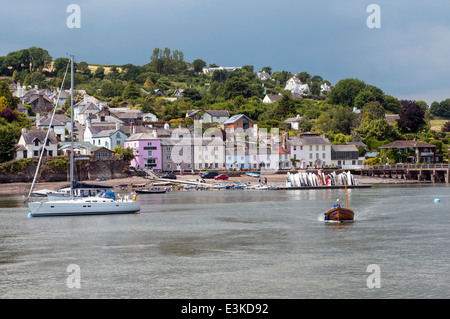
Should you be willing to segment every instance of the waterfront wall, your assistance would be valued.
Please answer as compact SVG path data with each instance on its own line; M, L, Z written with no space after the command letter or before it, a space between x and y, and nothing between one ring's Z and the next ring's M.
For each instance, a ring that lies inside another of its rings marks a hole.
M80 181L86 180L107 179L125 178L133 176L135 172L129 169L128 163L121 160L82 160L80 161L75 161L74 174L74 179ZM38 161L36 160L23 165L11 164L11 167L0 169L0 183L32 182L35 174ZM62 162L58 165L51 161L44 160L41 166L40 173L38 177L38 181L43 182L53 182L70 181L70 173L67 163Z

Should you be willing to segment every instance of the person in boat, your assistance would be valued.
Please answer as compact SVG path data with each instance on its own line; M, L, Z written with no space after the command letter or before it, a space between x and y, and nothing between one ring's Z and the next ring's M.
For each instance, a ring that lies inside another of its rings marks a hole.
M336 201L334 205L332 206L335 207L340 207L339 200L340 199L336 199Z

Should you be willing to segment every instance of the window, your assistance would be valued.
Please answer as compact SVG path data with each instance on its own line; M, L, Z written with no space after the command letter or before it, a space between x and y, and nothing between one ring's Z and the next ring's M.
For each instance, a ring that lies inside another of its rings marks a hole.
M322 151L325 151L325 145L322 145Z
M310 151L312 151L312 145L310 145L309 148Z
M148 146L152 146L152 142L148 142L147 145Z
M171 151L171 146L167 146L166 149L167 151Z
M166 155L166 160L171 160L171 156L170 155Z
M40 140L36 139L34 141L34 146L39 146L39 141Z
M309 153L309 158L312 159L313 158L313 154L311 153Z
M33 156L37 157L38 155L39 157L39 151L34 151L33 154Z
M322 159L325 159L326 158L326 154L324 153L322 153Z
M148 151L148 156L153 156L152 151Z
M319 159L319 153L316 153L316 159Z
M296 146L294 144L293 148L294 152L296 150Z
M316 145L316 151L320 150L319 149L319 145Z
M171 168L171 164L169 163L167 163L166 166L167 169L170 169Z

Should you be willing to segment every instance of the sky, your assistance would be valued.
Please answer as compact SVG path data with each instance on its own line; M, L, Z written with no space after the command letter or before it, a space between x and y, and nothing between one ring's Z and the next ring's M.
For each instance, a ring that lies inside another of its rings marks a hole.
M450 98L450 0L318 0L314 1L296 0L125 0L91 0L87 1L68 0L24 0L18 1L0 0L0 57L10 52L35 46L46 49L54 59L74 54L77 62L120 65L125 64L143 65L149 62L154 48L167 48L183 52L185 61L190 62L197 59L223 66L253 65L256 72L269 65L273 71L288 71L294 74L305 71L312 75L319 75L334 85L341 79L356 78L382 89L385 93L401 99L425 100L428 104ZM79 5L79 20L72 20L74 12L66 9L72 4ZM79 28L70 28L67 19L80 22ZM378 11L368 10L372 4L377 5Z

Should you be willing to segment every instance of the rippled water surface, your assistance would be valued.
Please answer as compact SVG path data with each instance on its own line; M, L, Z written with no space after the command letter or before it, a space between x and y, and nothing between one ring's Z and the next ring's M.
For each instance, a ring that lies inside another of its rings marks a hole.
M322 215L338 196L345 205L345 190L256 191L240 190L171 192L164 194L138 195L141 214L106 216L47 217L29 218L21 197L0 197L0 298L336 298L450 298L449 256L450 188L445 185L412 185L406 186L375 186L369 189L349 189L349 205L355 212L355 222L346 224L327 224L322 221ZM68 288L67 279L74 274L66 270L70 264L78 264L80 288ZM379 288L368 288L368 278L378 274ZM367 270L369 265L377 265L380 271L376 273Z

